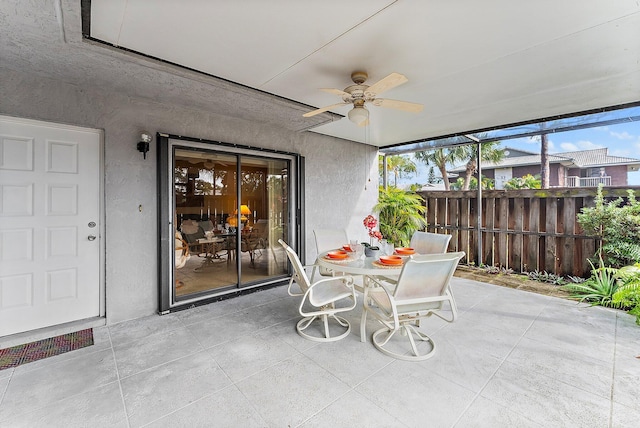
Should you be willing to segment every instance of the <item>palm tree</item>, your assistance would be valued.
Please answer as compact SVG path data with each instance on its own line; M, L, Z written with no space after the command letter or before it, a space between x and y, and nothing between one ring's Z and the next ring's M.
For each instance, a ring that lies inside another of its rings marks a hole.
M550 186L550 169L548 149L548 141L546 132L541 134L540 133L541 149L541 189L548 189Z
M469 190L471 178L477 170L477 161L478 145L476 144L465 146L465 159L467 159L465 170L464 184L462 190ZM480 143L481 147L481 160L489 162L498 163L504 159L504 149L500 148L500 141L490 141L488 142Z
M453 147L445 149L441 148L433 150L418 151L414 153L414 157L418 160L423 162L428 165L435 165L439 170L442 176L443 182L446 190L450 190L450 183L448 179L447 166L455 163L464 159L464 147Z
M417 169L415 163L408 158L404 156L396 155L386 156L387 171L393 173L394 177L394 187L397 187L397 181L399 177L402 177L406 174L416 173ZM379 156L379 170L382 171L383 160L383 156Z

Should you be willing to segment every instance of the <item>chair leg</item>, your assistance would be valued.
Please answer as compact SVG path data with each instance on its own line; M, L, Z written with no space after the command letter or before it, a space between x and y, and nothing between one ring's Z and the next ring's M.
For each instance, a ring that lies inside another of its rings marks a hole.
M419 361L428 359L435 355L436 346L432 339L427 335L416 330L415 327L407 323L403 323L403 325L398 329L383 328L373 333L372 340L374 345L378 350L387 355L395 358L407 361ZM394 335L399 330L403 336L408 336L411 346L412 354L406 353L402 354L385 349L384 347ZM425 354L420 354L413 336L415 334L419 340L429 342L431 345L431 350ZM387 333L387 336L381 341L377 339L382 333Z
M363 307L362 312L360 324L360 341L364 343L365 341L366 343L366 328L367 312L366 307Z
M331 335L329 327L329 315L313 316L301 319L297 324L296 329L299 335L310 340L320 342L328 342L340 340L348 335L351 331L351 327L348 321L344 318L331 314L331 318L336 320L339 325L347 328L342 333L336 336ZM316 319L321 320L324 336L313 336L304 332Z
M326 314L322 316L324 327L325 336L328 340L331 336L330 335L328 323L328 317Z

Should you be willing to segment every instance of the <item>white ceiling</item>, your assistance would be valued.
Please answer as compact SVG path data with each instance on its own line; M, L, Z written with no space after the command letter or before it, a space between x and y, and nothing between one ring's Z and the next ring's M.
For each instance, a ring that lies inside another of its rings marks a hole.
M424 110L417 114L370 106L370 126L361 129L346 119L327 114L327 122L312 131L383 147L392 144L622 104L640 100L640 3L635 0L548 0L526 1L502 0L414 0L333 0L211 1L91 0L91 37L311 106L309 110L340 102L339 96L323 92L319 88L344 88L351 84L350 73L359 69L369 73L368 85L395 71L404 74L410 81L385 93L383 97L425 104ZM331 111L346 116L348 105Z

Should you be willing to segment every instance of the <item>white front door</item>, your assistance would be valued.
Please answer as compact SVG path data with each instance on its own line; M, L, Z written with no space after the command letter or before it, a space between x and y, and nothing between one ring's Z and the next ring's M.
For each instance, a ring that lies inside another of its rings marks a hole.
M0 337L100 315L100 161L101 131L0 116Z

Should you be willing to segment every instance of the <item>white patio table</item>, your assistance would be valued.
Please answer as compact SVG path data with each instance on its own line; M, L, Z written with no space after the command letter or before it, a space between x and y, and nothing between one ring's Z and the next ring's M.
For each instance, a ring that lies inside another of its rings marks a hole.
M379 276L388 276L390 277L399 276L403 265L393 266L384 265L378 261L378 257L365 257L357 258L356 253L348 253L347 259L332 259L327 256L328 253L336 250L331 250L322 253L318 256L317 263L321 266L334 271L351 275L362 275L364 279L363 283L365 287L368 282L368 278Z

